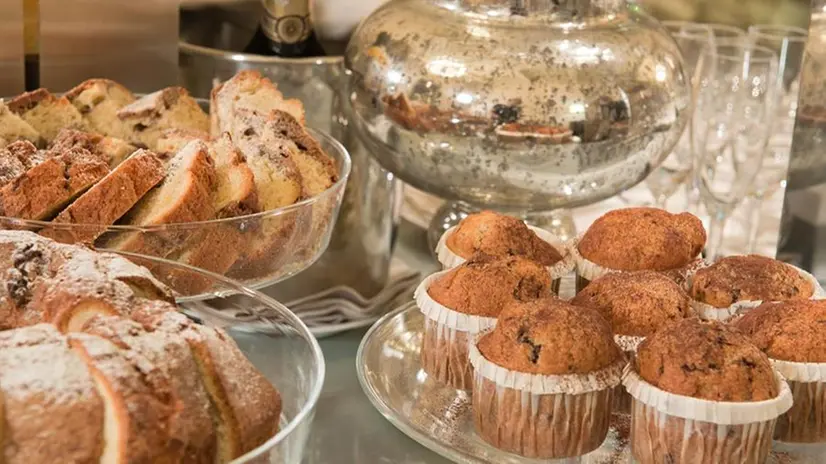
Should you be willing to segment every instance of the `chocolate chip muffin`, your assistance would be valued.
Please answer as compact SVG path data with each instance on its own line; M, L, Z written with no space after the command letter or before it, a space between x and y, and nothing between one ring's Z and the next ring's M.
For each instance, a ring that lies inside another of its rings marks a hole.
M631 450L636 462L656 463L703 462L764 462L771 447L771 437L777 417L791 407L791 396L783 379L775 373L768 358L741 333L717 321L704 322L695 317L670 324L647 338L640 346L634 361L627 369L623 383L634 398L632 417Z
M715 308L727 308L736 303L746 301L772 301L803 300L811 298L814 293L814 285L795 268L783 262L759 255L749 255L747 256L730 256L722 259L710 266L697 271L691 279L690 295L695 301L709 305Z
M490 211L483 211L479 213L468 215L446 239L446 245L449 250L462 258L467 259L478 253L488 254L494 256L522 256L538 262L545 266L551 266L563 259L562 253L547 242L542 240L522 220Z
M581 290L591 280L610 271L632 271L639 270L672 271L687 266L697 259L706 242L706 235L701 221L690 213L673 214L657 208L640 207L612 210L596 220L579 240L576 248L577 272L579 278L577 290Z
M468 359L468 338L485 328L493 326L502 308L511 303L528 301L552 295L552 282L548 269L537 262L518 256L495 257L487 255L476 255L464 264L429 279L417 293L417 301L426 318L425 328L421 352L422 366L429 375L458 389L472 389L473 371Z
M508 305L501 313L495 329L483 335L470 347L471 359L475 372L472 405L476 430L484 440L501 449L531 458L555 459L583 455L599 447L606 437L611 410L613 388L618 385L625 362L619 347L614 343L609 324L594 310L576 307L555 297Z
M606 320L610 322L614 334L626 336L643 337L649 336L668 323L686 318L693 315L688 295L671 279L660 273L652 271L635 271L626 273L611 273L597 278L576 295L570 302L575 305L597 309Z
M794 300L783 302L765 303L745 313L743 317L731 324L750 338L753 343L769 357L773 364L788 381L794 401L793 407L785 414L779 418L775 430L775 439L788 442L807 443L826 442L826 389L820 373L826 363L826 300Z

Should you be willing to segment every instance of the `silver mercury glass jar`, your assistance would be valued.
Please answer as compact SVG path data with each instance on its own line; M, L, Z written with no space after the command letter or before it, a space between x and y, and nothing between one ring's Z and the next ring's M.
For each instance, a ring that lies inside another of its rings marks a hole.
M536 220L541 226L541 218L548 211L588 204L613 195L640 182L668 155L684 128L690 108L690 84L677 46L660 26L635 5L616 0L392 0L364 20L351 39L344 60L349 73L346 94L353 109L353 123L374 156L386 168L417 188L454 202L435 217L430 231L437 236L470 209L491 208Z

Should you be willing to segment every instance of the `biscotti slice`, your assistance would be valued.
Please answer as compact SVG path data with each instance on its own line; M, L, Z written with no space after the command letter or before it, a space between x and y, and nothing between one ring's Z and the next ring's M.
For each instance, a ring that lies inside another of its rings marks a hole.
M6 144L19 140L27 140L37 145L42 145L43 141L41 134L28 123L11 111L5 102L0 101L0 139L4 140Z
M207 114L202 110L195 99L191 97L187 91L180 87L171 87L151 93L120 109L117 114L118 118L125 124L130 132L129 141L154 150L161 135L168 129L181 129L195 131L207 132L209 128L209 122Z
M187 342L182 335L160 331L145 330L143 326L134 321L120 317L95 317L82 328L85 333L107 339L121 349L144 357L150 364L160 370L170 387L169 391L173 404L177 405L169 421L169 434L173 449L180 450L179 456L184 463L211 463L215 461L216 439L209 399L201 380L197 365Z
M152 152L145 150L139 150L123 162L66 208L51 221L57 224L79 224L83 226L66 228L56 227L47 227L40 231L41 235L65 243L91 243L135 205L145 194L162 180L166 173L162 161Z
M67 92L65 96L80 112L90 129L101 134L127 140L131 133L123 123L116 116L119 109L135 101L135 96L127 89L116 82L106 79L88 79Z
M68 334L69 344L75 352L85 363L94 381L99 396L103 399L105 411L104 422L105 445L99 462L123 464L141 462L148 463L162 462L167 463L179 462L180 452L170 438L171 422L177 406L173 401L170 384L159 367L137 352L122 350L106 339L82 333ZM77 424L67 429L75 431L80 428Z
M30 142L26 140L22 140L11 143L0 149L0 188L23 174L36 165L44 161L48 158L47 152L41 152Z
M79 112L65 96L58 97L42 88L19 95L8 102L8 106L11 111L19 116L41 134L47 143L52 141L62 129L76 129L83 130L87 128L82 116Z
M33 167L4 186L0 190L0 210L7 216L24 219L47 220L53 217L70 202L105 176L109 171L109 167L85 149L72 149L59 156L50 158Z
M254 111L263 114L268 114L274 110L281 110L290 114L304 125L305 120L305 114L303 105L299 99L285 99L274 83L257 71L251 70L244 70L239 72L229 80L215 87L212 91L210 97L210 133L214 138L225 132L229 132L235 135L232 128L236 110L243 109Z
M205 221L215 218L215 213L212 198L216 177L214 164L208 153L207 145L200 141L191 141L168 163L167 174L163 182L148 193L130 210L120 223L126 225L144 227ZM138 232L126 232L105 242L104 248L145 254L155 256L165 256L177 249L192 235L193 229L181 229L176 231Z
M72 463L99 463L106 436L103 402L95 387L95 383L84 362L70 347L67 338L50 325L43 324L0 333L0 390L3 401L3 435L1 459L5 464Z
M234 341L223 331L196 324L180 313L166 312L154 312L150 309L142 313L138 311L133 316L139 323L153 330L182 335L188 342L196 361L202 381L210 398L215 416L214 420L218 437L218 461L227 462L257 447L277 433L281 411L281 399L279 393L242 353Z
M55 152L60 152L65 151L73 147L81 147L87 149L94 155L96 155L109 164L111 168L115 167L136 151L137 147L121 139L111 137L89 132L85 132L71 129L65 129L58 134L50 146L49 150Z
M155 150L162 158L166 160L170 159L185 146L190 142L194 140L198 140L207 142L211 139L208 133L200 130L182 129L175 128L163 130L156 142Z

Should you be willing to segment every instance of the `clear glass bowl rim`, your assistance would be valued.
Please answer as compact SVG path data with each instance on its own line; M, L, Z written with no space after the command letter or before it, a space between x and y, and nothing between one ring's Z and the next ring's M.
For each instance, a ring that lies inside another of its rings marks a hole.
M322 391L326 373L326 365L322 350L317 340L300 318L288 308L274 299L224 276L187 265L156 257L124 252L114 252L103 250L103 252L113 253L128 258L133 258L139 262L144 260L156 265L167 266L180 270L193 273L212 280L232 291L232 295L242 295L255 300L261 305L271 309L286 320L292 328L296 329L301 337L307 340L311 348L312 356L317 366L315 370L316 381L308 395L308 399L293 419L274 436L256 448L235 459L232 463L240 464L258 458L279 444L312 414L318 402ZM248 324L240 323L236 326L241 327Z
M289 214L325 200L335 195L344 188L351 172L352 162L348 150L335 138L323 131L309 127L307 128L311 135L324 144L334 147L337 154L333 155L335 159L340 161L338 168L339 172L339 179L322 193L287 206L266 211L246 215L203 221L165 224L152 226L108 225L89 223L58 224L54 222L15 218L0 215L0 221L6 224L11 224L25 227L50 228L61 230L67 230L105 227L105 232L159 232L163 231L196 229L206 226L213 226L221 224L234 224L246 221L276 217Z

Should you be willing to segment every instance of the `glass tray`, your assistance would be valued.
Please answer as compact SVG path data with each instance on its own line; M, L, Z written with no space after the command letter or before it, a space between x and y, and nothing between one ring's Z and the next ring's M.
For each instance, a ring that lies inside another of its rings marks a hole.
M607 438L600 448L582 457L556 461L528 459L496 449L476 435L472 420L469 394L443 385L430 378L421 368L419 357L424 319L412 301L389 313L377 322L363 338L356 357L358 379L367 397L380 413L397 428L420 444L445 457L459 463L533 464L554 462L600 464L631 463L629 444L630 416L614 414ZM771 464L804 463L826 463L826 445L776 445L767 462Z

